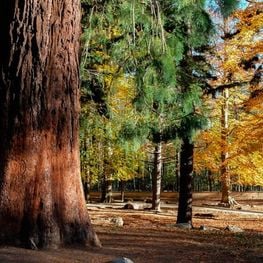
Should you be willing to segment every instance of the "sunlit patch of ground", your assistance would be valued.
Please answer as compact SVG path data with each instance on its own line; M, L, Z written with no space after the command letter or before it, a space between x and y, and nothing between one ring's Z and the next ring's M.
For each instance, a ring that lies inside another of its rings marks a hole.
M94 263L103 263L122 256L130 258L136 263L161 263L190 262L263 262L263 213L243 213L236 211L233 212L225 210L213 210L206 208L195 207L193 214L199 214L193 217L194 230L186 230L175 228L176 214L176 209L170 208L163 211L157 214L151 211L135 210L128 210L108 208L104 205L95 205L88 210L98 235L103 245L102 249L94 248L79 249L75 248L43 251L35 251L9 247L0 247L0 262L27 263L42 263L46 262L59 263L83 262ZM234 225L246 230L242 233L231 233L223 229L228 225ZM117 226L111 219L117 217L122 217L124 224L122 227ZM201 224L214 229L207 231L199 230ZM207 218L210 213L214 214L212 218Z

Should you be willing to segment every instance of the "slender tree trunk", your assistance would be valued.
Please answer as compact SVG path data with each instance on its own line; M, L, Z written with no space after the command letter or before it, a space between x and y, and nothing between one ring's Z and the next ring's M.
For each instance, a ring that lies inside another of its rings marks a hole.
M104 140L103 142L104 146L101 146L102 154L103 155L102 162L101 186L101 200L99 200L103 203L106 203L107 201L107 186L108 188L107 181L109 169L108 156L108 151L105 150L105 145L108 143Z
M162 164L162 147L161 143L157 143L154 154L154 167L152 181L152 209L159 211L160 211L160 204L161 186L161 182Z
M107 186L106 191L106 202L108 203L112 203L113 200L112 195L112 180L107 180L106 185Z
M90 177L89 168L87 168L87 175L86 175L83 183L84 193L85 198L86 202L89 202L90 200L90 190L91 186L90 181Z
M125 196L125 184L126 184L122 179L121 182L121 202L124 202Z
M211 193L213 191L213 187L212 174L211 170L207 170L208 182L208 189Z
M101 178L101 197L100 202L104 203L105 202L106 202L107 184L106 177L104 173Z
M17 1L0 1L1 33L0 56L0 146L0 227L1 231L0 242L30 247L57 247L61 245L76 243L85 245L89 243L100 244L93 230L87 213L81 181L80 172L78 130L79 96L79 78L78 65L80 26L80 5L78 0L48 1L38 0Z
M136 191L136 181L134 177L133 180L133 191Z
M230 181L230 177L228 169L228 162L227 164L229 152L228 151L228 127L229 101L228 103L229 97L229 90L227 89L223 91L224 102L221 111L221 166L220 170L221 178L221 192L222 194L221 199L221 203L228 205L230 202L230 189L231 185Z
M111 162L112 150L110 146L108 146L107 148L106 146L106 150L104 154L104 171L102 189L102 196L101 200L102 202L111 203L112 201L112 180L111 175L112 171ZM105 144L107 145L107 143L105 140ZM105 147L103 148L105 149Z
M85 170L85 182L84 193L86 201L87 202L91 201L90 200L90 196L91 180L91 173L89 164L87 164L87 161L89 160L85 160L84 163L85 167L84 172ZM85 152L87 152L90 146L91 148L92 146L92 141L91 143L88 137L85 141Z
M90 182L91 180L90 175L90 171L89 166L87 163L87 156L81 160L81 167L82 181L84 192L84 194L86 202L89 202L90 200ZM87 152L89 147L92 145L89 143L89 139L84 139L81 146L85 153L86 152Z
M111 203L112 201L112 180L110 180L106 177L108 176L104 174L102 177L101 184L101 200L99 200L103 203Z
M84 194L86 202L89 202L90 198L89 194L90 190L89 192L89 186L86 180L85 182L84 180L83 184Z
M177 220L177 224L182 223L188 223L192 226L192 190L193 168L193 157L194 147L193 143L190 142L188 138L184 138L181 150L180 167L180 176L181 174L180 181L179 200Z
M176 151L176 164L175 162L176 168L175 166L176 171L175 169L176 175L176 191L179 192L180 176L180 153L179 149L177 153Z

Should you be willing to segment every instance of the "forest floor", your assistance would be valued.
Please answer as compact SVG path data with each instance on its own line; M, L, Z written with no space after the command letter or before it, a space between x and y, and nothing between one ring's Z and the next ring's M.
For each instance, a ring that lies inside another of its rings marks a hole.
M97 233L102 243L103 248L90 248L84 249L76 248L41 251L36 251L10 247L0 247L0 262L27 263L69 263L74 262L105 263L117 258L126 257L130 259L135 263L156 263L193 262L263 262L263 201L252 205L244 202L241 210L222 209L217 207L211 203L204 206L197 203L193 210L193 221L194 229L191 230L175 228L176 214L176 205L164 205L161 212L157 213L147 210L123 210L121 205L110 205L98 204L88 205L89 213ZM225 230L228 225L233 225L243 229L245 231L240 233L235 233ZM121 217L123 221L123 226L116 226L116 220ZM199 230L201 225L205 226L208 230Z

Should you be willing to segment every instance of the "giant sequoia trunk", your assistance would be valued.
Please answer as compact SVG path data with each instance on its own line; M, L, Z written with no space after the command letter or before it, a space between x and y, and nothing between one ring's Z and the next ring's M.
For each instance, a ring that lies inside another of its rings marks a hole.
M0 56L0 154L0 242L31 247L55 247L66 244L99 244L90 223L85 204L80 175L78 131L79 87L78 60L80 28L80 11L79 0L59 0L49 1L39 0L11 1L3 0L0 4L1 31Z
M161 185L162 165L162 146L161 142L155 146L154 157L154 166L152 180L152 209L159 211L160 211L160 201L161 189Z
M180 163L180 179L179 198L179 202L177 220L177 224L184 223L188 223L192 226L192 189L193 167L193 153L194 147L193 143L190 142L188 138L184 138L181 150Z

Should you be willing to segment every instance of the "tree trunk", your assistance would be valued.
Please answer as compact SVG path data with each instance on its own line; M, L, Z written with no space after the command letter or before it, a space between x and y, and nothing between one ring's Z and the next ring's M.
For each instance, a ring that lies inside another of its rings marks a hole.
M87 213L81 181L80 173L78 127L79 101L79 63L80 9L79 0L49 1L31 1L1 1L0 6L1 27L0 66L0 146L0 226L1 232L0 243L32 247L57 247L62 245L75 243L82 244L100 244L93 230Z
M105 174L103 174L101 178L101 195L100 202L102 203L106 202L107 187L107 183Z
M212 174L211 170L208 169L207 171L208 181L208 191L212 192L213 190L213 183Z
M176 180L176 192L179 192L180 176L180 153L179 149L177 153L176 151L175 160L175 164Z
M87 203L90 202L90 183L89 174L85 179L84 183L83 181L84 196Z
M82 181L84 192L84 196L87 203L90 201L90 188L91 176L89 164L87 162L88 156L85 155L81 160L81 167ZM88 148L92 145L89 143L89 139L85 139L82 142L82 144L80 146L83 150L86 154L88 150Z
M190 142L188 138L184 138L181 150L180 163L180 180L179 201L177 219L177 224L182 223L188 223L192 226L192 190L193 168L193 153L194 147L193 143Z
M112 180L107 180L106 185L107 186L106 193L106 203L112 203L113 200L112 195Z
M110 165L107 159L104 159L104 172L101 179L101 202L106 203L111 203L112 201L112 180L110 174L111 172Z
M136 191L136 180L137 179L133 178L133 191Z
M229 101L228 103L229 97L229 90L227 89L223 91L224 102L222 106L221 113L221 165L220 169L221 181L221 203L227 205L231 204L230 203L230 189L231 185L230 181L230 177L228 169L228 162L227 164L229 152L228 151L228 123L229 105L228 107Z
M121 181L121 202L124 202L125 198L125 188L126 182L122 180Z
M160 202L161 186L161 182L162 164L162 159L161 161L162 155L162 147L161 143L157 143L156 147L155 145L154 160L154 167L152 181L152 209L159 211L160 211Z

